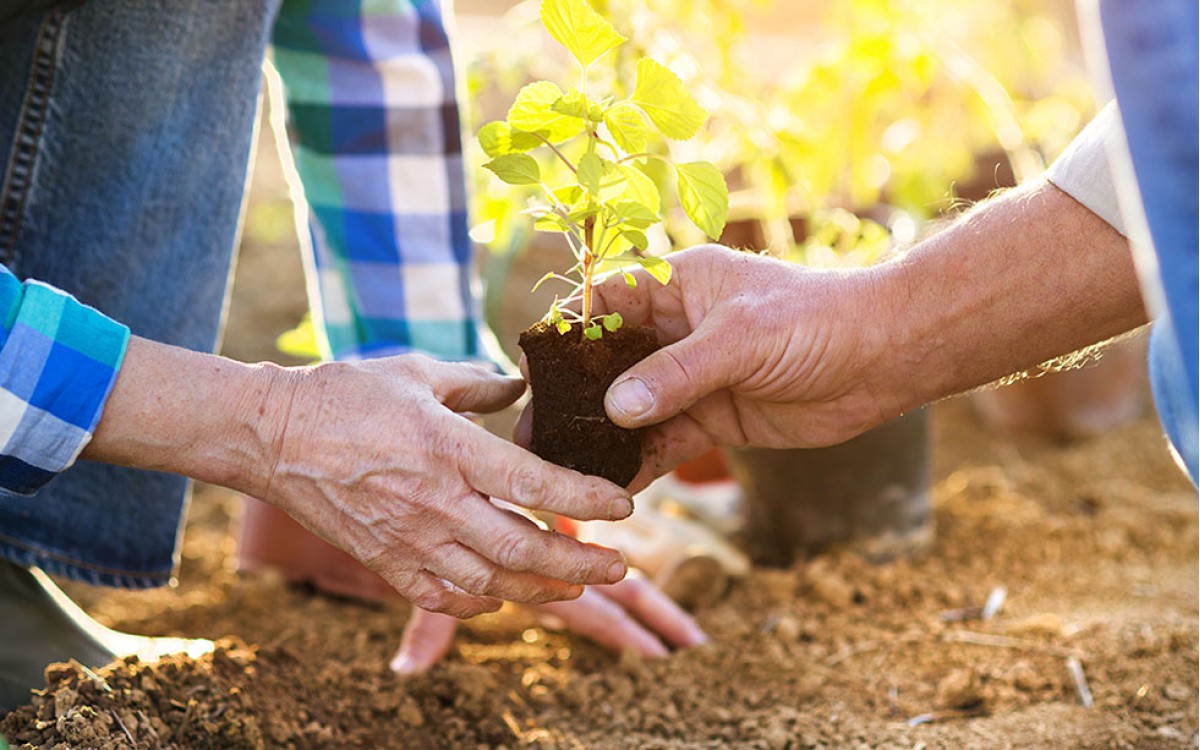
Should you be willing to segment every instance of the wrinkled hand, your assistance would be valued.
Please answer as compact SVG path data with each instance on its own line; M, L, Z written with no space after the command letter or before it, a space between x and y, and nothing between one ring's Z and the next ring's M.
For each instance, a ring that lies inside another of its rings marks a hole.
M672 255L673 279L664 287L638 271L636 287L630 288L619 275L596 287L595 314L620 311L627 324L655 327L664 347L619 377L607 393L606 408L612 421L629 428L657 425L646 436L642 471L630 487L636 491L674 466L717 445L754 445L764 447L817 447L847 440L887 418L864 383L876 346L872 317L881 313L870 305L871 273L816 271L773 259L709 245ZM514 436L519 444L528 444L530 413L524 413Z
M523 517L494 506L490 496L527 508L552 512L579 519L621 519L632 513L632 501L625 491L605 481L556 467L475 425L463 412L488 413L512 404L524 391L524 383L466 364L440 363L417 355L360 362L326 364L300 371L282 370L290 380L291 403L284 418L275 464L262 496L375 571L417 607L463 618L500 608L500 599L531 603L572 599L584 593L581 585L621 581L627 569L620 553L541 529Z
M692 618L668 597L639 575L631 575L615 585L591 586L575 601L542 604L531 607L535 613L557 618L569 629L615 651L632 650L646 658L666 656L672 648L687 648L705 643L708 639ZM405 629L401 647L391 663L392 669L402 675L426 671L441 659L450 648L457 626L454 618L417 609Z

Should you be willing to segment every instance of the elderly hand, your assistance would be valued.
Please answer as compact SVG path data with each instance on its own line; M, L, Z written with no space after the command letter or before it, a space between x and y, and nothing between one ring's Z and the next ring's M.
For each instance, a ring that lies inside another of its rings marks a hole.
M526 519L494 506L490 497L579 519L619 520L633 512L630 494L615 485L552 465L477 426L463 413L495 411L512 403L524 391L524 383L471 365L442 363L414 355L351 363L330 363L308 368L249 365L134 338L86 456L94 460L178 473L228 487L279 506L308 528L366 564L417 606L462 617L498 609L501 599L537 603L579 597L585 584L613 583L623 579L627 567L620 553L538 528Z
M277 460L262 496L373 569L417 607L464 617L499 608L501 599L531 603L575 598L582 593L580 584L617 582L627 571L620 553L540 529L520 516L496 507L489 498L496 497L526 508L553 512L576 518L620 519L630 514L633 503L625 492L607 482L556 467L485 431L461 413L488 413L510 405L523 391L523 383L465 364L440 363L416 355L385 360L321 365L298 377Z
M769 258L713 246L701 246L671 256L674 278L663 287L639 272L637 287L629 287L618 275L596 287L595 312L621 311L626 324L655 327L664 347L620 376L609 390L605 406L612 421L629 428L655 425L646 436L643 469L630 488L636 490L681 462L718 445L754 445L768 447L799 447L825 445L848 439L885 419L861 375L872 364L871 316L877 313L860 298L855 306L847 304L847 295L869 291L870 275L815 271ZM526 411L516 429L517 442L527 444L530 416Z
M632 650L646 658L666 656L672 648L687 648L705 643L708 639L693 619L668 597L639 575L632 574L618 584L590 587L575 601L548 603L531 607L535 613L555 618L569 629L615 651ZM458 623L454 618L415 609L405 630L401 646L391 664L393 670L402 674L422 673L438 662L449 651Z

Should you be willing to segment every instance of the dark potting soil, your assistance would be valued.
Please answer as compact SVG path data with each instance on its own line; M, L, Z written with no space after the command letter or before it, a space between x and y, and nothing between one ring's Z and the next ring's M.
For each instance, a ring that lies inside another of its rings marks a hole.
M540 458L583 473L602 477L625 487L636 477L641 465L642 431L622 429L609 420L604 409L605 392L619 375L658 348L655 332L651 328L627 326L612 332L606 331L601 339L593 341L582 337L577 325L564 335L542 322L521 333L519 344L527 359L532 395L533 418L531 448Z

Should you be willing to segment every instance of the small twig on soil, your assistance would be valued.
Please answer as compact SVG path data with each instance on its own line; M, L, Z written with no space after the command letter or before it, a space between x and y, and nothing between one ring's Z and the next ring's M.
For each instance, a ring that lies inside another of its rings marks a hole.
M942 640L948 642L958 642L981 646L1007 648L1037 652L1066 657L1076 656L1076 651L1059 647L1000 635L964 630L950 630L942 634Z
M995 616L1005 601L1007 592L1005 586L996 586L989 594L982 607L970 607L958 609L947 610L940 613L940 618L945 622L960 622L972 620L988 620Z
M1086 708L1091 708L1094 703L1094 699L1080 661L1077 657L1073 656L1066 659L1066 665L1075 685L1081 704Z
M110 709L109 712L113 719L134 748L136 748L137 744L133 736L114 709Z
M113 693L113 690L104 679L95 672L86 666L77 662L76 662L83 673L107 693Z
M502 719L513 734L518 740L524 740L524 733L521 729L514 716L509 710L502 713Z
M971 718L987 714L984 706L978 706L967 709L950 709L928 712L911 718L906 722L911 728L924 724L956 719Z

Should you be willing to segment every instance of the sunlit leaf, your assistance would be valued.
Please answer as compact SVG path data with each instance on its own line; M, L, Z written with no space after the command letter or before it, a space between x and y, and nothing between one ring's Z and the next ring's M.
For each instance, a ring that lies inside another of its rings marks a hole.
M543 0L541 8L541 21L550 35L567 49L578 62L585 68L598 58L620 45L627 40L606 19L594 10L586 0Z
M622 196L625 200L643 205L653 213L657 215L661 207L661 200L658 188L654 181L638 168L630 165L625 164L618 167L627 180L626 186Z
M594 195L599 194L604 171L604 165L600 157L594 152L588 152L580 159L577 170L577 179L582 187Z
M581 133L583 129L583 120L556 112L553 106L563 97L563 93L553 82L539 81L527 85L521 89L507 115L507 123L516 130L540 133L548 140L555 143L567 140Z
M728 190L724 177L716 167L706 162L693 162L676 165L679 199L689 219L709 237L715 239L719 238L724 228L728 212Z
M593 107L584 94L575 87L571 87L559 100L552 105L552 110L557 113L572 117L583 119L589 117L589 110Z
M636 277L632 274L626 271L622 271L622 276L625 282L629 288L636 288L637 284Z
M603 334L603 330L600 325L593 324L584 329L584 335L590 340L599 340Z
M604 114L604 122L617 145L628 153L632 154L642 152L646 147L649 131L646 115L638 106L630 103L620 103L607 110Z
M564 335L571 331L571 325L568 321L560 319L555 325L560 335Z
M566 233L570 231L570 227L564 219L557 214L547 213L537 218L534 225L535 230L546 232L553 232Z
M645 205L631 201L622 201L613 206L613 210L623 223L639 229L645 229L660 221L658 214Z
M662 258L652 256L648 257L639 257L632 260L646 269L648 273L662 284L665 285L669 283L672 273L672 268L669 262Z
M555 277L555 273L551 271L542 276L534 285L531 290L531 293L535 291L544 283L549 280L553 279ZM561 315L556 309L554 313Z
M624 322L622 315L619 313L614 312L603 317L602 320L603 327L610 332L615 332L621 328Z
M519 130L515 130L505 121L494 121L484 126L480 130L478 136L479 143L486 154L493 158L510 153L529 151L543 142L535 135Z
M620 235L628 240L631 245L639 250L644 251L648 249L649 245L649 241L645 233L636 229L622 229Z
M639 105L662 134L672 139L685 140L694 136L704 123L707 116L675 73L651 58L643 58L638 62L636 83L632 101Z
M537 184L540 180L540 170L536 161L531 157L525 154L507 154L498 157L484 165L505 183L516 185Z

